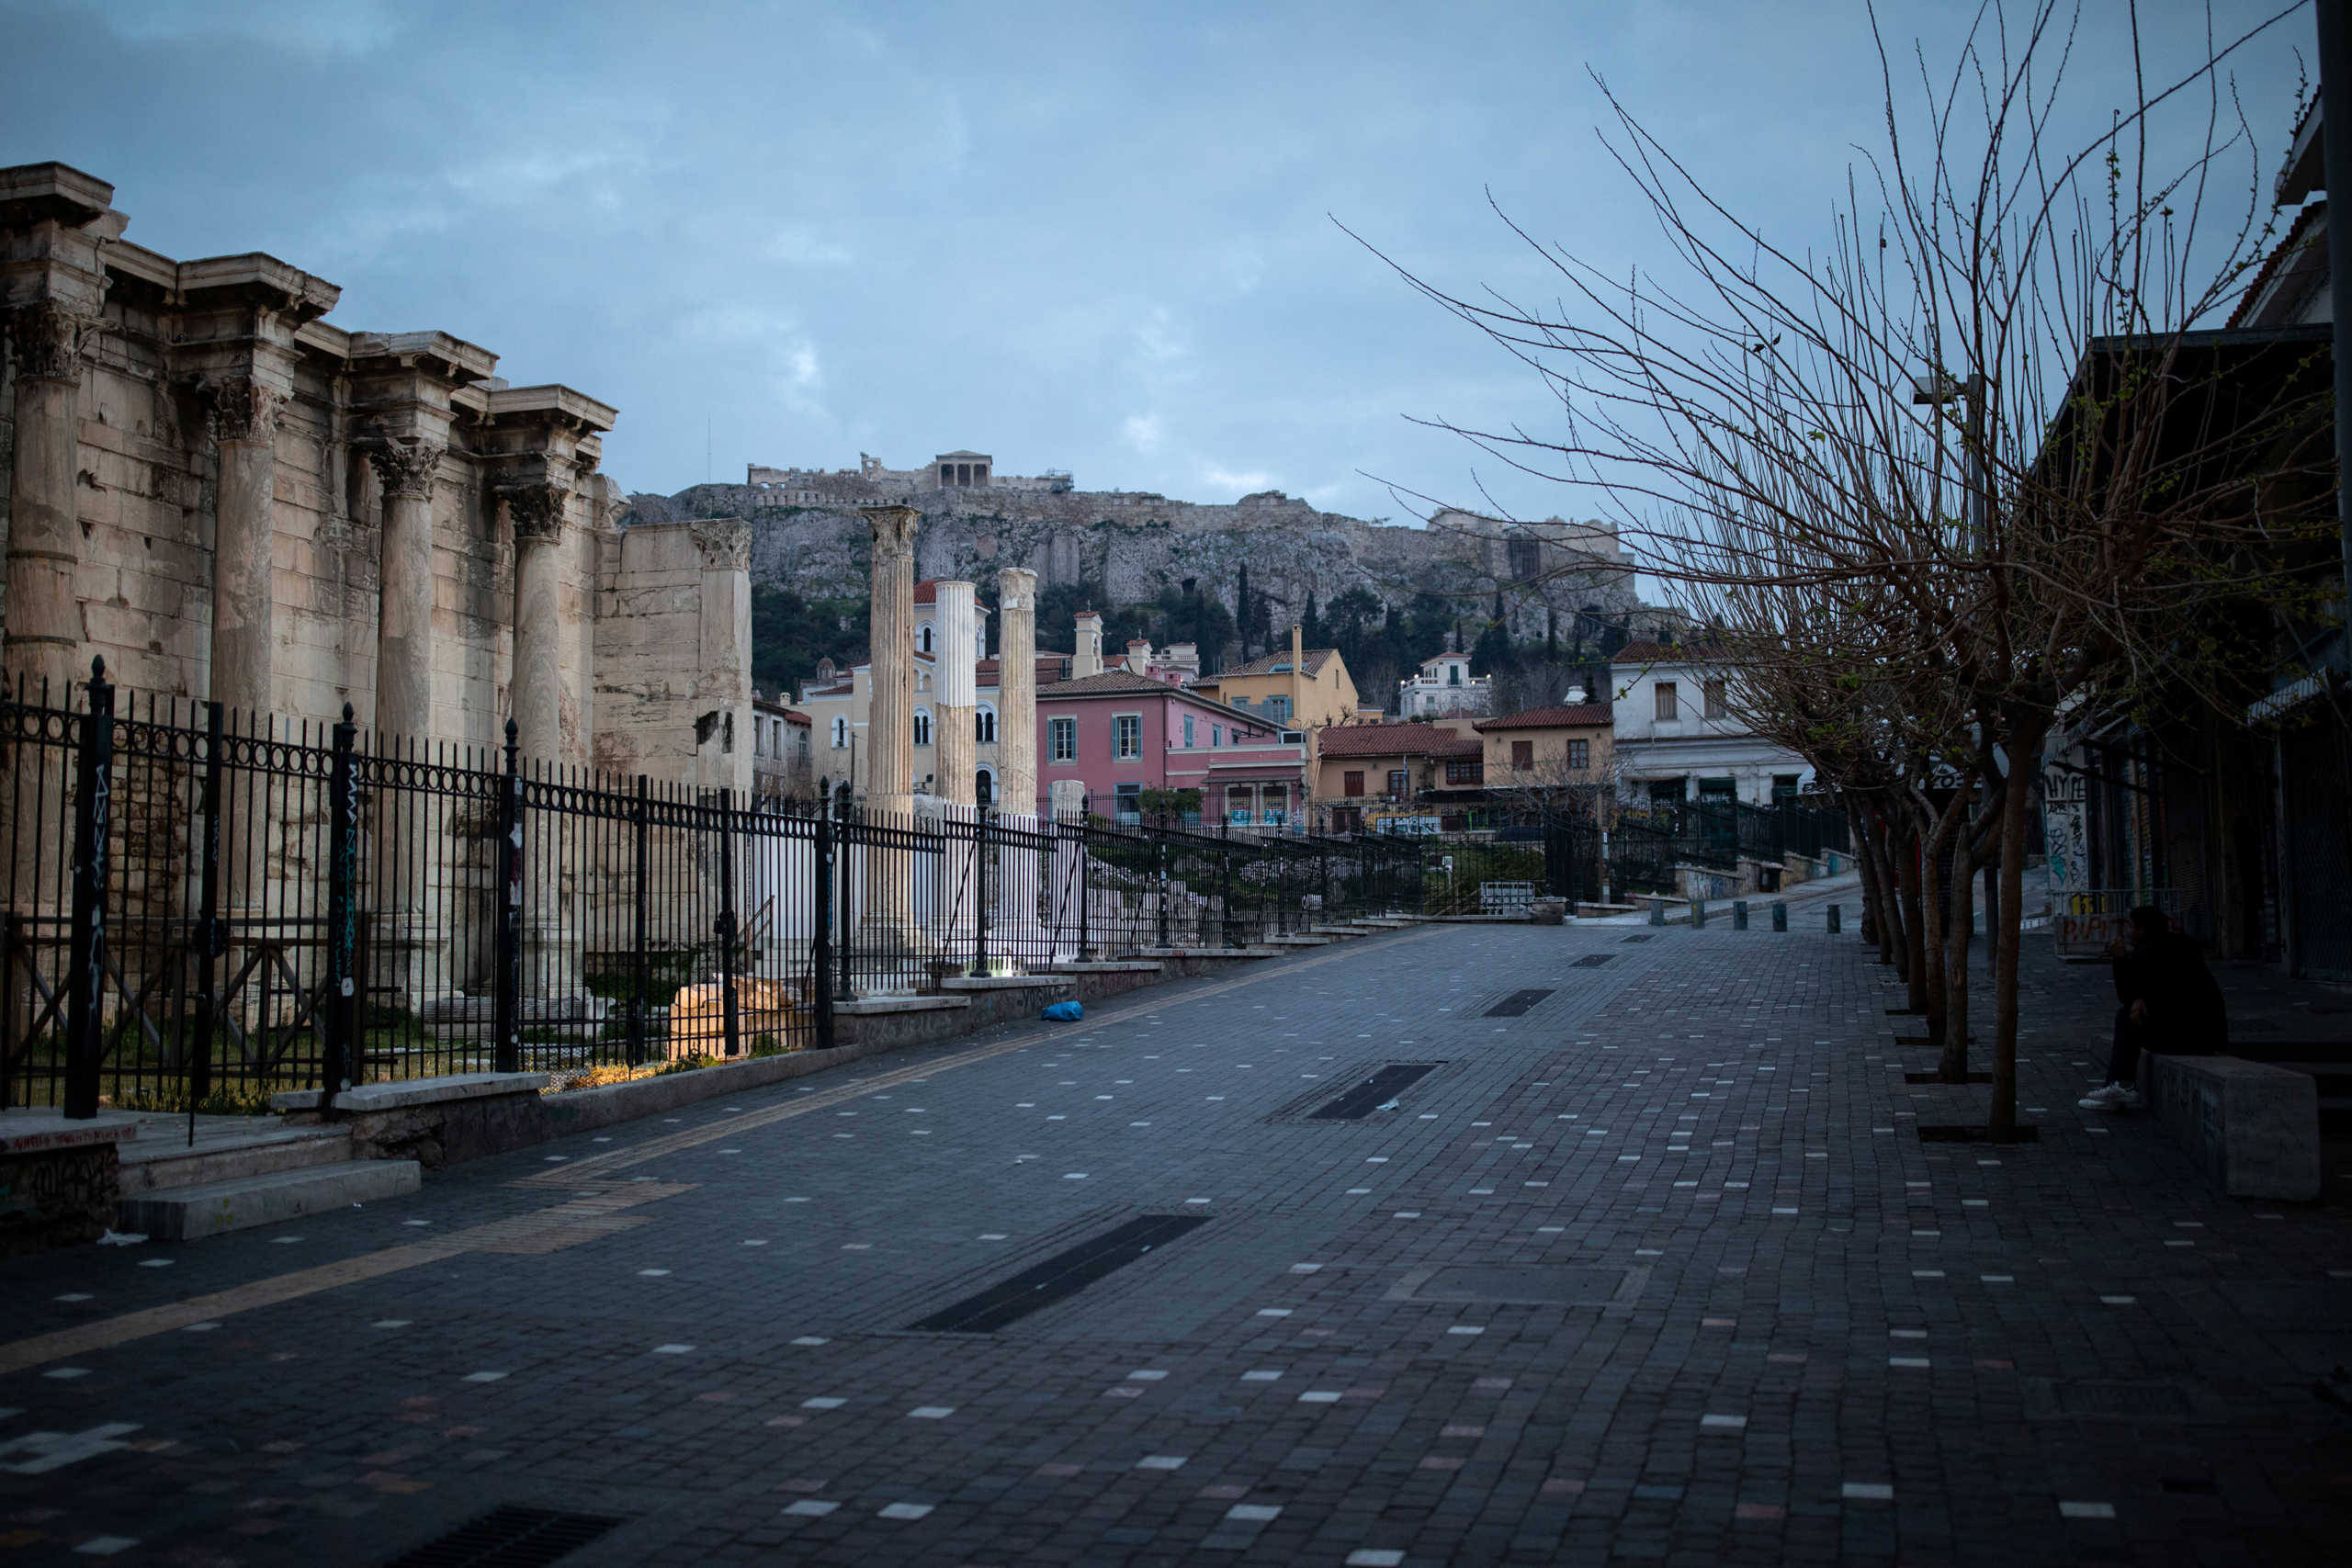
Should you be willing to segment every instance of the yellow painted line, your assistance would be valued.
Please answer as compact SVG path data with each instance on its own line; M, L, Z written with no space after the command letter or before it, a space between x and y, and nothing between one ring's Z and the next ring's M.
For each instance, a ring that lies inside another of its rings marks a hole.
M0 1375L97 1350L393 1273L471 1251L529 1252L555 1250L642 1223L644 1217L614 1216L611 1211L668 1198L691 1190L691 1184L632 1183L576 1201L460 1230L432 1240L400 1246L259 1280L225 1291L0 1345Z
M401 1246L275 1277L220 1292L0 1346L0 1375L94 1351L111 1348L130 1341L441 1260L463 1249L451 1239Z
M975 1066L1053 1040L1153 1013L1166 1012L1190 1003L1369 951L1366 947L1352 944L1272 969L1263 967L1176 997L1140 1002L1088 1018L1083 1023L1037 1031L966 1052L948 1060L915 1065L714 1124L654 1138L630 1147L573 1160L561 1168L520 1179L514 1186L561 1187L610 1171L650 1162L682 1151L740 1135L746 1131L794 1119L921 1079L930 1079L956 1069ZM1407 940L1443 929L1435 925L1406 930L1396 934Z

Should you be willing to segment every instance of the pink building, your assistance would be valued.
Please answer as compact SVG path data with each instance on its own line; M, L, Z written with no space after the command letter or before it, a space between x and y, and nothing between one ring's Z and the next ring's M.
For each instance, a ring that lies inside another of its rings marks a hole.
M1074 778L1085 783L1090 811L1122 822L1139 818L1143 791L1199 790L1201 822L1277 828L1299 821L1305 800L1306 738L1165 680L1114 669L1037 688L1039 798L1036 810L1046 813L1052 782Z

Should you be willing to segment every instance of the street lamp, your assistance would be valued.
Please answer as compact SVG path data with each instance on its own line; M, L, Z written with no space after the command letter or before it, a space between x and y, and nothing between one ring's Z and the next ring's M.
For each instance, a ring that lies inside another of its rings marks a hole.
M1963 437L1970 461L1971 513L1969 523L1970 536L1977 552L1983 550L1988 530L1989 501L1984 435L1986 382L1982 376L1973 375L1963 383L1940 370L1913 377L1912 406L1939 406L1955 401L1967 403L1967 420Z

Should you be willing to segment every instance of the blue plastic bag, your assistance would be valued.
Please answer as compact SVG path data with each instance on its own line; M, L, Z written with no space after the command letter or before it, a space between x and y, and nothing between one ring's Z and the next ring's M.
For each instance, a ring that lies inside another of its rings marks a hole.
M1052 1004L1045 1008L1040 1015L1043 1020L1054 1021L1080 1021L1084 1017L1082 1004L1074 999Z

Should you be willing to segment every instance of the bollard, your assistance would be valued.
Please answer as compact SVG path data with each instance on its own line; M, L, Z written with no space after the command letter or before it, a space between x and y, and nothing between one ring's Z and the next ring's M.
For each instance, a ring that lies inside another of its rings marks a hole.
M1703 929L1706 923L1706 905L1702 898L1694 897L1691 901L1691 925L1693 929Z
M1788 931L1788 914L1785 903L1776 900L1770 905L1771 923L1771 930L1777 932L1784 932Z
M1826 928L1828 934L1836 935L1842 933L1841 909L1838 904L1830 904L1826 910Z
M1749 930L1748 907L1746 900L1735 900L1733 904L1733 928L1736 932Z
M1648 925L1661 927L1666 924L1663 902L1654 899L1651 903Z

